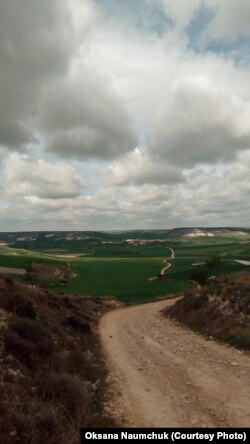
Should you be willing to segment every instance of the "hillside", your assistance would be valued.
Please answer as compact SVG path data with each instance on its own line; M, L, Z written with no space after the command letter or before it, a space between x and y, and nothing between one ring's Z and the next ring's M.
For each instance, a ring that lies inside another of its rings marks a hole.
M235 273L229 276L220 276L212 280L209 284L202 287L194 288L186 292L183 298L171 307L165 310L166 315L179 321L189 327L204 334L209 337L213 337L244 349L250 350L250 272L242 272L240 273Z
M175 240L182 241L194 240L202 242L212 242L216 240L225 241L238 239L241 240L249 240L250 232L250 228L222 227L203 228L197 227L184 227L184 228L140 230L100 231L73 231L29 232L12 232L0 233L0 246L9 246L13 248L22 248L30 250L53 251L60 251L65 252L69 250L75 252L80 251L86 254L90 254L93 248L99 243L108 244L125 242L129 239L149 240L162 239L171 241Z
M30 288L24 284L14 283L10 278L0 278L0 285L0 435L0 444L11 444L16 442L31 443L40 443L46 441L47 444L71 444L79 442L79 426L104 426L107 422L112 425L112 421L103 411L102 403L105 385L106 371L103 364L99 341L96 330L97 321L103 313L115 306L116 302L112 299L92 298L52 293L47 290Z

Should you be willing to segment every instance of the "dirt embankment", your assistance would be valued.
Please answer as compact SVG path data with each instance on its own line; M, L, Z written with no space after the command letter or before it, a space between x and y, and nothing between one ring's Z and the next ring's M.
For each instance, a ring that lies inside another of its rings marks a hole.
M44 263L42 262L38 262L32 261L28 267L27 274L30 278L38 279L39 278L49 279L50 278L60 280L73 278L75 275L73 271L72 273L71 267L69 263L67 263L64 265L60 266L56 266L49 264Z
M104 426L113 422L103 410L102 403L105 386L106 372L96 328L97 321L103 313L117 304L114 300L91 298L52 293L47 290L33 289L21 284L15 283L9 278L0 278L0 438L1 444L10 444L21 443L74 444L79 443L79 426Z
M107 401L106 409L126 426L191 427L246 427L250 425L250 357L245 353L230 347L205 338L181 326L174 321L165 317L162 312L165 307L173 305L173 301L161 301L154 303L122 309L108 313L101 319L99 328L110 371L109 378L111 400Z
M0 266L0 276L1 274L6 275L14 274L17 275L24 275L26 274L26 270L21 268L5 267Z
M233 345L243 349L250 350L250 273L244 272L235 274L228 276L221 276L215 279L207 285L200 287L200 286L187 291L182 299L173 306L166 310L166 315L171 317L193 329L202 333L208 336L212 336L220 340L225 341Z

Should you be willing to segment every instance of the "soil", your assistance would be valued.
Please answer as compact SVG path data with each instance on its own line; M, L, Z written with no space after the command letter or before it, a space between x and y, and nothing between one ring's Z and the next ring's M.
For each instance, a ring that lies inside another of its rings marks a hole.
M249 354L203 337L181 326L171 319L164 317L162 310L176 301L163 301L120 309L105 314L100 321L99 329L109 370L109 391L107 395L106 410L114 416L120 424L130 427L250 427L250 358Z
M7 274L24 275L26 274L26 270L21 268L2 267L1 265L0 270L0 274Z

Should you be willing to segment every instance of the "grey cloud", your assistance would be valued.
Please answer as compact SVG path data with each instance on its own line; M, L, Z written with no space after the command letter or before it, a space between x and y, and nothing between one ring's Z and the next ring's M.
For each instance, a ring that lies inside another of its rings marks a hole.
M0 0L0 93L1 97L0 108L1 119L0 124L0 144L9 148L19 148L32 140L32 131L28 129L28 121L38 109L39 97L41 90L48 85L51 80L66 73L73 55L84 35L84 31L88 26L88 15L86 9L86 19L82 21L82 30L75 22L73 11L77 6L77 0L68 1L64 0L10 0ZM85 11L86 0L81 5Z
M170 91L167 107L164 107L150 142L150 146L155 155L180 165L189 167L197 163L211 163L223 160L228 161L236 157L239 151L250 147L250 125L247 117L250 111L250 102L242 100L239 96L214 85L205 77L196 77L188 79L182 79L176 82Z
M123 99L117 94L112 85L110 78L100 73L97 67L83 62L78 68L76 72L60 82L50 91L46 94L41 106L41 114L38 126L41 133L44 138L47 150L66 157L112 159L132 150L136 143L136 136L131 117Z

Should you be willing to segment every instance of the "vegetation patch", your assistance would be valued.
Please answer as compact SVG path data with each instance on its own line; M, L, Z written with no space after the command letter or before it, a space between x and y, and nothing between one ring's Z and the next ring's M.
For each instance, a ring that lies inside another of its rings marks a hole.
M236 273L230 276L222 276L215 278L208 284L202 287L199 286L190 290L185 293L183 298L177 301L175 305L164 311L166 315L179 321L189 327L210 337L210 336L229 343L235 346L243 349L250 350L250 286L249 271L242 273Z
M46 289L32 288L20 283L12 282L10 278L0 278L0 440L1 444L28 443L42 443L45 439L47 443L74 444L79 442L79 428L89 426L97 427L115 424L112 418L108 417L103 407L106 373L96 327L99 317L106 311L117 305L115 299L83 297L54 293Z

